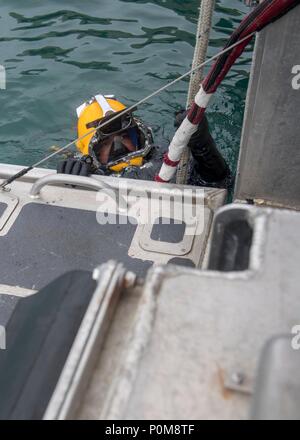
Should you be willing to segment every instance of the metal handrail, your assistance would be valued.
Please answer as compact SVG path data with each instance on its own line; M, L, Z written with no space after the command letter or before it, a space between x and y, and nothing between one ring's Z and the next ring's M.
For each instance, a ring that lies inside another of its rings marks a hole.
M39 197L41 189L45 186L49 185L62 184L74 185L95 190L97 191L105 189L110 187L103 182L98 181L92 177L88 177L72 175L62 174L53 174L46 176L39 179L33 184L29 195L33 198Z

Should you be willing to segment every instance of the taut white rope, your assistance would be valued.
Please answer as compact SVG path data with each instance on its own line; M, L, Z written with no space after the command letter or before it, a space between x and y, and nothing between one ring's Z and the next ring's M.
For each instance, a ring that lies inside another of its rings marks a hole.
M197 66L193 68L184 74L157 90L152 93L133 105L121 112L116 115L107 121L101 123L96 127L90 130L82 136L77 138L56 151L37 162L13 176L6 180L0 185L0 189L4 188L11 183L16 179L21 177L34 168L39 166L57 155L65 151L89 135L94 133L99 129L103 128L124 115L134 110L141 105L177 83L203 67L207 65L216 59L220 56L226 53L243 42L248 39L256 33L254 32L219 52L204 62Z

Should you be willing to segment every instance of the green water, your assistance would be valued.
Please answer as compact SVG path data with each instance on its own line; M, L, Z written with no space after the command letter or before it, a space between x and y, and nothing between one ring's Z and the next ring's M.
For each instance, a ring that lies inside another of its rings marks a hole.
M46 155L51 145L62 145L76 136L76 107L96 93L114 94L127 104L132 104L186 71L190 66L193 55L199 0L140 0L136 1L126 0L0 0L0 62L7 70L7 90L0 90L0 162L28 165ZM221 150L234 170L237 159L251 56L251 47L234 67L219 90L209 110L209 119L213 134ZM173 133L173 115L175 110L185 105L188 82L183 81L140 108L139 115L154 128L157 143L165 144ZM210 46L209 55L215 54L224 44L227 37L248 11L241 0L217 0ZM55 166L55 160L49 166Z

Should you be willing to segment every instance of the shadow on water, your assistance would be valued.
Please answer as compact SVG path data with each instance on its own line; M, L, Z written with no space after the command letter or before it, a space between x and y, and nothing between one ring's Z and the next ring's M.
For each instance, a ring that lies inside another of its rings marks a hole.
M190 67L193 55L199 0L158 0L154 1L144 0L91 0L84 2L80 0L52 0L48 2L30 0L23 2L16 0L2 0L0 7L0 64L5 66L7 73L7 90L0 90L0 162L28 164L47 154L51 145L62 145L76 136L76 121L75 108L97 92L113 93L129 105L182 74ZM218 92L208 112L211 128L218 145L234 170L236 165L251 56L251 47L234 67ZM185 105L188 83L186 79L139 109L140 116L154 128L157 143L166 145L173 132L173 114L179 108ZM210 57L218 51L247 11L241 0L217 0L209 53ZM49 164L54 167L56 160Z

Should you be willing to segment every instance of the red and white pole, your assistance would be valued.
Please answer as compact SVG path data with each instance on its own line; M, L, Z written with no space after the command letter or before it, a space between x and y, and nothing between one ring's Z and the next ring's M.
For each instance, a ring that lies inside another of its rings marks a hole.
M244 40L229 51L218 58L212 67L204 80L186 117L181 125L176 132L170 144L168 151L165 155L161 169L155 180L159 182L169 182L174 176L183 152L187 146L192 136L196 132L205 112L211 98L234 63L244 50L253 37L254 33L260 31L266 26L286 13L291 9L300 4L300 0L264 0L248 15L243 20L238 28L229 39L225 48L233 45L240 40Z

